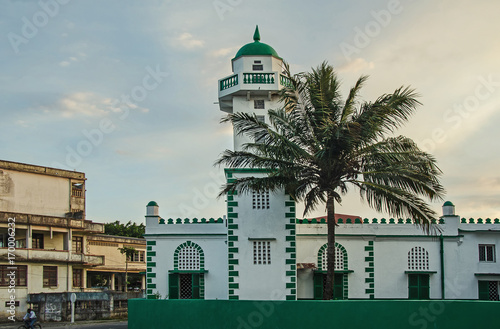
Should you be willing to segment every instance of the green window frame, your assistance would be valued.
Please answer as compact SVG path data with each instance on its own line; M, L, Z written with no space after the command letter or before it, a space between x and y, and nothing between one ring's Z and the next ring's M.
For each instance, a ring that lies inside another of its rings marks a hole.
M497 281L478 281L478 299L481 300L488 300L497 301L500 299L499 296L499 282Z
M182 298L181 293L181 276L191 276L191 299L201 299L200 288L200 284L202 273L169 273L168 277L169 281L169 299L186 299L188 298Z
M430 298L430 274L408 274L408 298L415 300L422 300Z
M314 287L313 291L315 300L322 300L324 297L324 293L326 278L326 273L315 272L314 274L313 281ZM333 299L338 300L342 300L347 298L344 295L344 273L335 273L334 276Z

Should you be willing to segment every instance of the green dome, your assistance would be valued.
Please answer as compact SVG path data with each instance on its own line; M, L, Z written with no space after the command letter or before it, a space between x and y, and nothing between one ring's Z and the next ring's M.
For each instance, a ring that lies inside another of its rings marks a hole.
M447 201L442 205L445 206L454 206L454 205L451 201Z
M151 201L146 205L149 206L158 206L158 205L155 201Z
M260 43L260 34L257 26L253 37L254 41L253 43L249 43L240 48L236 54L234 58L235 59L241 56L253 56L257 55L259 56L264 55L268 55L280 58L275 50L270 46L264 43Z

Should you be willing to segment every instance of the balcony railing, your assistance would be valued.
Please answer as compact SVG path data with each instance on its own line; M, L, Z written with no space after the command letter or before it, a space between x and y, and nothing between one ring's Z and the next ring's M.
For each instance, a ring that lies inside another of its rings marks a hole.
M238 84L238 76L237 74L220 81L220 91L230 88Z
M17 248L14 253L16 262L43 262L48 263L52 262L75 263L90 265L104 265L104 256L83 254L70 253L69 251L61 250L32 249L31 249ZM0 248L0 259L7 259L8 253L8 248Z
M283 75L280 75L280 84L286 87L292 87L292 84L289 78Z
M246 84L274 84L275 80L275 74L273 73L243 73L243 83Z

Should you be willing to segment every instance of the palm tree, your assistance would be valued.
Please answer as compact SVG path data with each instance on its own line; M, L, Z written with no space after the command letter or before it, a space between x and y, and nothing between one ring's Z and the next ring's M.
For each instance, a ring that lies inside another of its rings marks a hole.
M259 191L283 189L296 200L305 202L304 216L321 204L326 204L328 237L327 258L327 274L324 299L333 299L333 287L335 256L335 204L339 203L352 186L358 189L362 200L378 211L384 211L396 217L409 217L427 233L438 229L432 224L438 215L426 204L425 199L434 200L443 198L444 190L438 179L441 173L433 156L423 151L410 139L403 136L387 137L408 120L420 103L413 89L401 87L390 94L384 94L372 102L362 102L358 100L360 90L368 76L360 76L344 102L339 91L340 83L332 66L325 62L309 73L301 73L292 76L286 63L284 73L290 80L290 84L281 93L282 108L268 111L269 123L260 121L254 114L242 113L231 113L220 122L232 122L236 133L253 137L253 141L244 145L241 151L226 150L215 163L232 168L245 167L270 169L269 176L258 178L254 177L240 178L226 184L220 194L237 191L243 193L253 190Z

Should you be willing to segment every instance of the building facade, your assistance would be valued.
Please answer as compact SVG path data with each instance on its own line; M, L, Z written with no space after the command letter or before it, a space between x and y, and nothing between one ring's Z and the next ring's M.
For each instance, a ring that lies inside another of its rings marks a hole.
M20 317L29 305L34 306L43 319L61 320L61 304L54 301L38 309L38 294L48 295L76 292L82 293L97 292L107 289L117 289L124 292L124 273L129 264L133 279L134 274L139 277L135 287L144 288L145 282L144 275L138 272L145 272L145 239L104 236L104 224L96 223L85 219L85 173L5 161L0 161L0 315L5 319L11 316ZM127 263L118 248L122 246L135 246L138 251L138 257ZM97 274L108 277L108 285L99 287L93 285ZM141 249L143 257L139 258Z
M282 191L264 193L227 194L227 217L223 219L161 219L158 204L153 201L148 204L146 220L147 256L147 298L183 298L269 300L323 299L326 264L327 233L325 219L296 219L294 201ZM500 220L462 219L455 215L454 204L446 202L438 226L441 230L439 234L427 235L409 219L370 219L336 217L339 225L337 230L334 299L499 299L500 266L497 262L496 250L500 240ZM218 81L219 102L220 110L227 113L243 112L256 115L258 120L268 121L267 110L279 107L279 91L289 82L283 74L283 61L272 47L261 42L258 27L254 34L254 42L244 45L232 60L233 74ZM227 181L242 177L266 175L266 171L249 168L225 169ZM234 133L234 150L241 150L243 145L252 140L252 136Z

